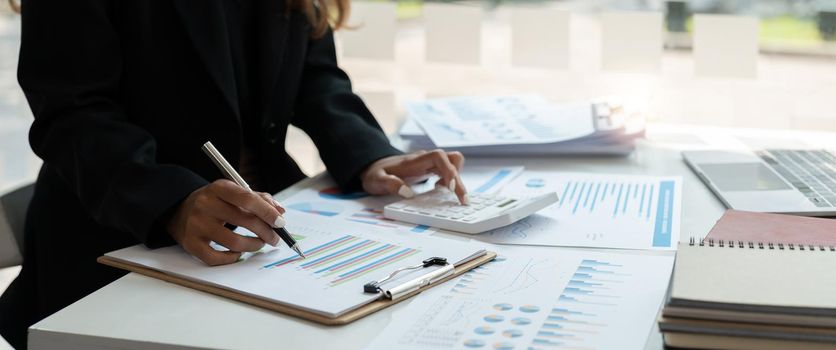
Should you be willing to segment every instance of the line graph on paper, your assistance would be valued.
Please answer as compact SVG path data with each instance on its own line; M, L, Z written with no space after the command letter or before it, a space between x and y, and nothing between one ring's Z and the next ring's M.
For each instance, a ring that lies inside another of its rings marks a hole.
M522 269L516 272L516 276L512 277L509 283L500 286L492 292L495 295L502 295L515 294L523 290L536 287L542 279L542 274L552 272L554 263L547 260L529 259Z

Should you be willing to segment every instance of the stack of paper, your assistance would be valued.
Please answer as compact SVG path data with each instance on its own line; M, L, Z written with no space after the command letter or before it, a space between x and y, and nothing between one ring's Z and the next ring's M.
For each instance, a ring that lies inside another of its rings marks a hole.
M644 121L640 113L628 110L626 106L613 99L588 101L557 105L551 103L539 96L520 96L461 97L430 100L408 104L409 119L400 131L400 136L408 141L410 150L438 148L461 151L467 155L516 155L593 154L605 154L626 155L633 151L635 140L644 136Z

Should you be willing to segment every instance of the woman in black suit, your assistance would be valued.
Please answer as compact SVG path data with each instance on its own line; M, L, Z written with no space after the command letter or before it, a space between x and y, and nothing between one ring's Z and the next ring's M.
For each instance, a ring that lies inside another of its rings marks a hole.
M249 194L225 179L199 148L210 139L256 190L273 194L305 177L284 149L288 124L299 126L314 140L332 177L344 190L364 190L370 193L412 195L403 179L434 173L466 203L465 189L457 175L464 161L460 154L440 151L404 154L393 148L360 98L352 92L348 77L337 65L331 28L341 26L349 0L179 0L157 1L131 0L26 0L22 6L22 39L18 77L35 117L30 133L31 148L44 160L26 222L23 271L0 299L0 332L14 346L23 347L28 326L123 275L118 270L98 265L94 259L106 252L139 243L155 248L178 243L188 252L210 265L233 263L242 252L258 250L264 243L276 245L279 241L269 226L281 225L283 209L266 194ZM243 238L224 227L226 223L250 228L259 238ZM232 250L223 254L209 247L212 240Z

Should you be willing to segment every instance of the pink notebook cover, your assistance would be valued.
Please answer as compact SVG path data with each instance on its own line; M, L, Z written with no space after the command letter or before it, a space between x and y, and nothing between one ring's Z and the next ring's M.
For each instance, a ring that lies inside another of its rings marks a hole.
M832 219L805 217L792 215L761 213L733 210L727 210L705 238L711 238L715 240L773 243L786 243L814 245L836 246L836 220Z

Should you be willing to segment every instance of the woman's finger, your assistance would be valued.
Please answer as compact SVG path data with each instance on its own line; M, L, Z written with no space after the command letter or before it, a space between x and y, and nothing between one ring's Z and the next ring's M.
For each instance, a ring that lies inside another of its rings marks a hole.
M215 266L229 264L236 262L240 258L241 254L240 252L228 251L218 251L212 248L209 244L209 240L191 239L179 243L188 253L202 261L208 265Z
M270 204L274 206L279 212L279 213L283 215L286 211L286 209L277 201L270 194L263 192L257 192L262 198Z
M214 190L218 197L228 203L255 215L265 222L275 227L284 227L285 220L277 209L258 194L243 188L230 181L219 180L212 183L215 187Z
M447 152L448 159L450 160L452 164L456 167L459 172L463 169L465 161L465 157L462 153L457 151L452 151L454 152Z
M221 245L234 252L254 252L260 250L264 245L264 241L255 237L249 237L238 234L222 226L217 226L205 231L205 236L211 240Z
M364 182L364 190L371 194L391 194L398 195L404 198L411 198L415 196L414 191L400 178L394 175L386 173L384 169L378 169L374 171L374 173L370 174L369 181Z
M279 242L279 236L271 227L262 220L256 216L230 204L219 200L218 203L211 207L212 216L222 222L246 228L258 236L263 242L275 247Z
M468 200L466 196L466 189L459 176L457 167L452 163L446 152L440 150L436 150L420 157L418 159L426 157L431 161L437 174L441 177L443 182L449 190L455 193L458 198L460 203L467 204Z

